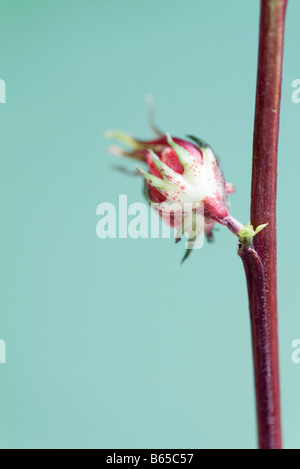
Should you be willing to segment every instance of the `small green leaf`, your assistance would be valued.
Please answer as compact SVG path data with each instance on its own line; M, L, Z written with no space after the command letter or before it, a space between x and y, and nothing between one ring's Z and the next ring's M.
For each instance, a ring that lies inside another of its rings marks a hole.
M268 225L266 224L259 225L255 231L250 221L247 225L246 225L239 231L238 236L240 242L242 246L249 246L252 242L253 237L257 234Z
M269 224L267 223L265 224L259 225L256 229L254 233L255 233L255 235L257 234Z

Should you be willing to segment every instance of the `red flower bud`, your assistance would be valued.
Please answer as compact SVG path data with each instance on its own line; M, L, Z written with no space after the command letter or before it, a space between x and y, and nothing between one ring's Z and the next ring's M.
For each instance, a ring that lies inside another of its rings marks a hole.
M228 194L234 192L233 184L226 184L218 161L212 149L204 142L193 137L189 137L196 143L177 138L172 138L168 135L154 140L142 141L120 132L109 132L108 136L131 146L131 151L125 151L115 147L111 148L113 153L129 156L138 160L143 161L148 165L148 172L138 169L145 180L147 187L148 198L151 203L161 204L159 210L162 216L165 209L163 202L178 202L182 205L185 203L204 204L204 231L209 240L212 236L212 231L216 222L227 225L229 214ZM182 223L182 217L176 217L176 213L171 213L169 219L170 226L179 227ZM234 229L236 235L242 225L238 224Z

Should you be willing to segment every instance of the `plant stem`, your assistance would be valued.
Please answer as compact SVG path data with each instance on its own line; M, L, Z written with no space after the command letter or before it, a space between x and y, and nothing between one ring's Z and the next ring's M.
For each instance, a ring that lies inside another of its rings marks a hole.
M251 201L251 221L255 229L260 224L268 223L267 227L253 239L252 245L241 249L239 253L241 257L245 268L248 290L252 335L256 396L259 448L264 449L281 449L281 430L278 343L277 310L277 281L276 220L277 164L279 125L285 16L287 0L261 0L261 10L257 86L254 132Z

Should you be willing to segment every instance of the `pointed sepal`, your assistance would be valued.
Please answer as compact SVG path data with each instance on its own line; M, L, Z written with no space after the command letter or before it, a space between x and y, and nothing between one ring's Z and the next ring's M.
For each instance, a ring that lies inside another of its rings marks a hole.
M183 167L184 171L184 175L189 182L194 183L197 178L200 169L199 164L192 154L182 146L177 144L168 133L167 135L167 142L173 149L175 151L179 161Z
M151 150L149 150L153 163L159 171L163 178L163 179L168 181L173 184L178 186L182 186L184 182L184 181L181 175L173 170L168 165L161 161L157 155Z

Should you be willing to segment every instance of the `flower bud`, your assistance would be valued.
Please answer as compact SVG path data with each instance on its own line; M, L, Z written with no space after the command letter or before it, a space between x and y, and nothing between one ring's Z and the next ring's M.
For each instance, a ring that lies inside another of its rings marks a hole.
M177 235L177 240L181 238L182 234L192 232L191 226L204 215L204 223L197 224L202 227L196 234L196 238L204 231L208 239L211 240L214 226L217 222L227 226L237 235L242 226L238 221L236 226L229 214L230 207L227 195L235 191L232 184L226 184L218 161L211 147L204 142L194 137L190 137L193 142L172 137L168 134L155 140L144 141L138 140L129 135L122 132L108 132L107 136L118 140L131 147L130 151L115 148L111 146L112 153L131 157L144 162L148 165L148 172L138 167L139 172L145 180L147 197L150 203L155 203L163 219L178 230ZM187 206L193 207L187 214ZM171 209L175 205L177 209Z

